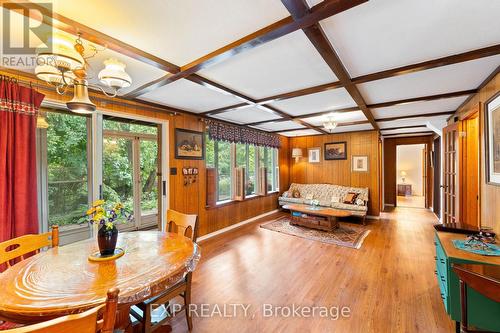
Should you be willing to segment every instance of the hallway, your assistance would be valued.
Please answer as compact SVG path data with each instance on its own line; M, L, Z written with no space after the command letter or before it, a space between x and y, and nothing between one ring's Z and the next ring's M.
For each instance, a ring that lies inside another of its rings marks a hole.
M425 208L425 197L423 196L397 196L397 207L419 208Z

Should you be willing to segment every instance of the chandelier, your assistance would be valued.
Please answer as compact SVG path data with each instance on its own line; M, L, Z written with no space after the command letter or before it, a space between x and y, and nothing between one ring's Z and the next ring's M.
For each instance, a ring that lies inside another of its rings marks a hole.
M115 97L120 89L125 88L130 86L132 82L131 77L125 71L125 64L113 58L107 59L104 63L104 69L101 70L98 75L100 82L106 89L98 85L89 84L87 69L89 66L86 60L96 55L98 51L95 47L91 46L93 53L89 56L85 55L85 48L80 37L73 41L72 39L61 34L55 34L49 38L48 42L51 47L51 52L41 52L37 53L37 65L35 69L35 73L38 78L47 82L55 86L58 94L64 95L68 88L73 88L74 94L72 100L66 103L69 110L76 113L85 114L89 114L96 110L96 105L89 99L88 88L101 90L107 97ZM41 45L39 49L45 50L46 45Z
M334 122L333 116L329 116L331 117L328 117L327 121L323 122L323 125L325 129L329 132L332 132L337 126L338 124L335 120Z

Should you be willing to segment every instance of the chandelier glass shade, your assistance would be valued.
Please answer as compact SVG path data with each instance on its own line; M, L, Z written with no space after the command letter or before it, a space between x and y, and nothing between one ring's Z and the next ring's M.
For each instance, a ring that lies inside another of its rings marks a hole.
M333 120L333 117L329 117L328 120L323 123L324 128L328 131L331 132L336 128L338 124L337 122Z
M104 61L104 68L99 72L98 77L99 81L106 89L98 85L89 84L87 77L87 59L93 57L98 51L94 48L94 53L88 57L84 57L85 49L80 38L73 40L65 35L55 33L48 41L49 48L50 52L46 52L47 48L45 44L41 45L38 50L44 50L37 54L37 65L35 69L35 73L38 78L55 86L58 93L62 95L67 91L68 87L73 87L73 96L72 100L66 103L69 110L76 113L87 114L94 112L96 108L95 104L89 98L88 88L99 89L108 97L115 97L119 89L130 87L132 83L132 79L125 71L125 64L113 58ZM111 88L111 92L107 91Z

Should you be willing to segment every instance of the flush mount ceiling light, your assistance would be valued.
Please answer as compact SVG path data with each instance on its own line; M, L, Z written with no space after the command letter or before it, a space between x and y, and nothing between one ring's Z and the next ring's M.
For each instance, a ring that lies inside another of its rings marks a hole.
M104 62L105 68L99 72L98 77L101 83L106 89L98 85L88 84L87 66L88 67L87 59L91 58L97 54L98 50L93 46L90 47L93 52L90 56L85 56L85 48L79 35L75 41L64 35L55 33L48 41L50 52L41 52L37 53L37 66L35 69L35 73L38 78L47 82L55 86L58 94L63 95L69 87L73 87L74 91L74 95L72 100L66 103L69 110L76 113L85 114L92 113L96 108L95 104L90 100L88 92L89 87L100 90L108 97L115 97L120 89L130 87L132 80L125 70L126 65L115 59L109 59ZM40 46L40 50L46 50L46 44ZM109 88L112 92L108 92Z
M333 116L329 116L327 120L328 121L323 122L323 125L326 130L331 133L337 126L338 124L335 120L334 122Z

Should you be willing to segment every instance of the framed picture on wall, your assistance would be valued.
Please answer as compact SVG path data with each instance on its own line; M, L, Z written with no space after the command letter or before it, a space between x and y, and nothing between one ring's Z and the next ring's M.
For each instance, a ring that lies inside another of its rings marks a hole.
M308 151L308 159L309 163L319 163L320 161L320 148L309 148Z
M352 163L351 168L353 172L368 172L368 156L364 155L360 156L353 155L352 158Z
M175 158L179 159L204 160L204 137L202 132L176 128L175 131Z
M486 166L486 181L488 184L500 186L500 91L485 103L485 144Z
M347 146L346 141L341 141L343 142L339 142L325 143L324 148L324 159L327 160L346 160L347 158Z

